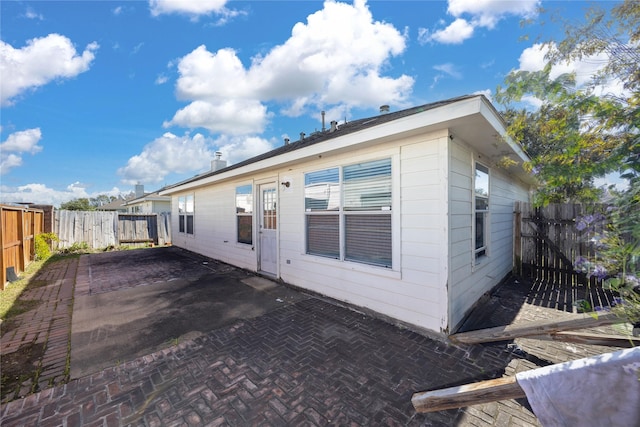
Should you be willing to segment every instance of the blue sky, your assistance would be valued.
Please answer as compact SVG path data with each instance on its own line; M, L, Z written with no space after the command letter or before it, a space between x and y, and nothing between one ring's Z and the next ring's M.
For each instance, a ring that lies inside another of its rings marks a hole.
M75 198L128 193L140 182L148 192L208 170L217 150L231 164L282 145L285 136L297 141L301 132L310 133L321 128L321 111L326 111L326 123L376 115L380 105L387 104L394 110L466 94L485 93L490 99L511 69L541 69L545 56L535 43L562 36L562 25L552 22L550 13L538 13L540 6L576 23L592 3L575 1L552 2L533 0L507 1L481 0L417 1L288 1L154 0L150 1L4 1L0 3L1 186L0 201L58 204ZM566 69L587 78L591 70L586 64L567 64ZM599 6L610 7L615 3L601 2Z

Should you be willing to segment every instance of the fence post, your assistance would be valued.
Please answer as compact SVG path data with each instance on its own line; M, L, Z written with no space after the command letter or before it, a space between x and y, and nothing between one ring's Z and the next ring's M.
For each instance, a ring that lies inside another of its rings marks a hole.
M4 287L7 279L6 274L6 265L7 263L5 255L5 226L4 209L0 205L0 249L1 253L0 260L0 276L1 280L0 285L0 290L4 290Z
M519 276L522 275L522 238L521 227L522 217L521 204L520 200L515 202L514 217L514 264L515 274Z

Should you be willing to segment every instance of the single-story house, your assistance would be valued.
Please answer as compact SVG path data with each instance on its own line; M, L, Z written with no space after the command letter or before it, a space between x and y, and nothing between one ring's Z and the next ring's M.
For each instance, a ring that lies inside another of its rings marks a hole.
M513 262L514 201L529 201L532 179L521 166L529 158L519 145L507 137L502 117L483 95L469 95L394 112L383 106L380 115L338 124L335 120L319 131L255 157L218 170L213 170L165 188L159 194L172 197L172 241L175 245L377 313L413 327L445 334L454 332L479 298L512 271Z
M122 213L126 213L127 209L125 205L126 201L126 200L121 198L117 198L111 202L98 207L97 206L97 210L102 211L112 211Z
M171 196L163 196L159 195L159 191L148 193L144 193L144 185L138 184L135 189L135 194L134 198L127 200L123 203L127 213L142 214L147 214L154 213L158 214L171 212Z

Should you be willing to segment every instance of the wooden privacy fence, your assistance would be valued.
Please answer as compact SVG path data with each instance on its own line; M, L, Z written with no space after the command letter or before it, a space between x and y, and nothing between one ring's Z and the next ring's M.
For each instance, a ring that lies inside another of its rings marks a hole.
M35 235L43 232L44 222L44 212L40 209L32 209L14 206L4 205L0 205L0 216L1 220L0 229L0 245L2 249L1 263L0 266L1 274L0 289L4 289L4 286L7 281L7 273L11 268L16 275L24 271L27 265L34 259L35 253Z
M536 207L529 203L515 202L515 231L514 235L515 265L517 273L523 276L560 285L580 285L587 284L596 285L596 277L588 279L585 273L576 271L575 264L579 257L592 258L597 248L596 237L602 234L607 224L604 213L606 209L606 205L558 204L550 204L544 207Z
M91 249L98 249L125 244L151 243L157 245L171 244L170 213L154 214L127 214L103 211L72 211L60 210L55 213L54 230L59 239L58 248L62 249L69 248L76 244L86 243Z

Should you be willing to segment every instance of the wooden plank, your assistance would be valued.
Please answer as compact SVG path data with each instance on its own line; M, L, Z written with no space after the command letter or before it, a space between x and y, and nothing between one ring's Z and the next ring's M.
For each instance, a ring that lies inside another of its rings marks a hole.
M581 318L563 321L546 320L530 322L512 325L513 324L485 329L454 334L449 336L450 340L457 343L471 344L510 340L515 338L549 334L564 331L582 329L619 323L624 323L627 321L614 314L599 315L597 318L586 315Z
M414 393L411 400L416 411L421 413L438 411L491 402L499 400L515 399L525 397L525 393L516 381L515 377L511 376L469 384L437 390L424 392Z
M550 334L529 336L528 338L542 340L566 342L581 344L619 347L624 348L630 348L640 346L640 337L605 334L599 334L584 332L564 331Z

